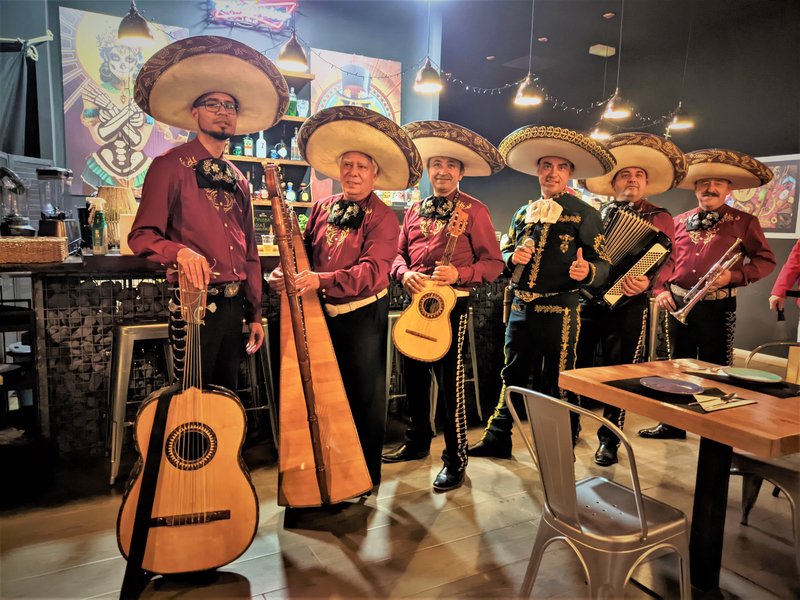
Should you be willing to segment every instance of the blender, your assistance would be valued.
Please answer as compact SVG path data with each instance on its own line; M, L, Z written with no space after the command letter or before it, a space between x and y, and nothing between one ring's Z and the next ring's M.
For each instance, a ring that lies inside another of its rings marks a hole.
M30 226L29 219L27 215L28 208L27 203L27 188L21 178L13 171L4 165L0 169L0 193L2 197L2 220L0 224L0 236L36 236L36 230Z
M39 222L39 237L67 237L68 251L71 255L79 251L81 242L81 233L79 224L65 208L67 202L71 202L71 195L68 190L72 179L72 170L54 167L37 169L41 207L41 218Z

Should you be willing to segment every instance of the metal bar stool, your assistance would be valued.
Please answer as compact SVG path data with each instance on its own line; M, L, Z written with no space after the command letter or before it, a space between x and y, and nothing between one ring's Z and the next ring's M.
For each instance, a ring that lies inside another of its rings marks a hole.
M126 419L126 412L134 346L137 341L150 340L163 340L169 381L175 381L173 365L172 351L168 336L168 325L164 323L146 323L148 324L120 325L115 328L111 372L111 384L109 388L109 401L111 409L111 417L109 421L110 457L111 468L110 477L110 485L114 484L119 472L124 436L124 428L134 424ZM268 324L265 318L261 320L265 335L264 342L256 355L245 355L244 361L247 367L247 380L253 402L246 410L268 410L273 439L277 448L278 444L276 416L273 409L275 399L269 348ZM243 335L249 335L249 325L243 324Z

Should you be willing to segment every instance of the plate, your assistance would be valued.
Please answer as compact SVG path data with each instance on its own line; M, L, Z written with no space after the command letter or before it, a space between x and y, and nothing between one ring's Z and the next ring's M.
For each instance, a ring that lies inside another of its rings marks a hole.
M783 381L783 378L776 374L767 371L745 368L735 368L731 367L722 370L724 373L733 378L755 383L779 383Z
M683 395L690 395L703 392L704 388L697 384L691 382L675 379L654 376L640 379L640 384L646 387L660 392Z

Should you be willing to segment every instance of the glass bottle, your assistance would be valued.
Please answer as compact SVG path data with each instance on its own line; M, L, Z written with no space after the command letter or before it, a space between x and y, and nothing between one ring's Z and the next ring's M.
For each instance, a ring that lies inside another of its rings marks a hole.
M93 255L106 255L108 251L107 234L107 226L104 211L100 203L94 211L94 218L92 224L92 243Z
M290 87L289 102L286 114L288 116L297 116L297 98L295 92L294 87Z
M300 185L300 193L299 198L301 202L310 202L310 196L308 186L304 181Z
M291 160L301 160L301 156L299 150L298 142L297 141L298 129L299 128L295 127L294 134L291 140L290 146L291 150L291 155L290 153Z
M287 202L293 202L297 200L297 195L293 188L293 183L288 181L287 185L287 189L285 194L285 198Z
M255 154L257 158L267 158L267 145L266 141L263 136L263 131L259 131L259 136L256 142L255 150Z
M253 157L254 153L254 142L252 137L248 134L246 134L243 140L243 156Z

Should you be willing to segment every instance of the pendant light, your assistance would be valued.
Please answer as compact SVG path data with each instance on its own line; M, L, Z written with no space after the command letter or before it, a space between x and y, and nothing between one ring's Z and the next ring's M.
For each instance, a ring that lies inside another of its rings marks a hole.
M430 15L431 9L431 5L430 0L428 2L428 50L425 62L423 66L417 73L414 85L414 91L426 94L433 94L438 93L442 90L443 86L440 75L432 63L430 57L431 25Z
M131 0L131 5L128 13L121 21L118 30L118 39L124 45L135 47L139 47L151 44L154 39L147 20L138 12L136 5L135 0Z
M589 135L591 138L597 141L605 141L611 137L611 132L605 127L601 116L601 118L595 125ZM609 52L610 48L606 47L603 58L604 58L603 84L601 98L606 98L606 89L607 71Z
M284 71L299 72L307 72L309 68L308 58L305 51L299 42L296 35L296 18L293 14L292 19L292 34L288 41L284 44L279 52L276 62L277 66Z
M632 108L629 103L624 100L620 92L619 86L621 61L622 57L622 39L624 16L624 10L625 0L622 0L622 4L620 17L619 38L618 48L619 52L617 62L617 73L615 90L614 94L608 103L602 117L603 119L618 120L628 118L632 112Z
M543 97L541 93L534 84L535 79L532 73L532 51L534 27L534 6L535 0L532 0L531 13L530 43L529 48L529 67L527 75L521 82L519 86L513 103L518 106L535 106L543 103Z

